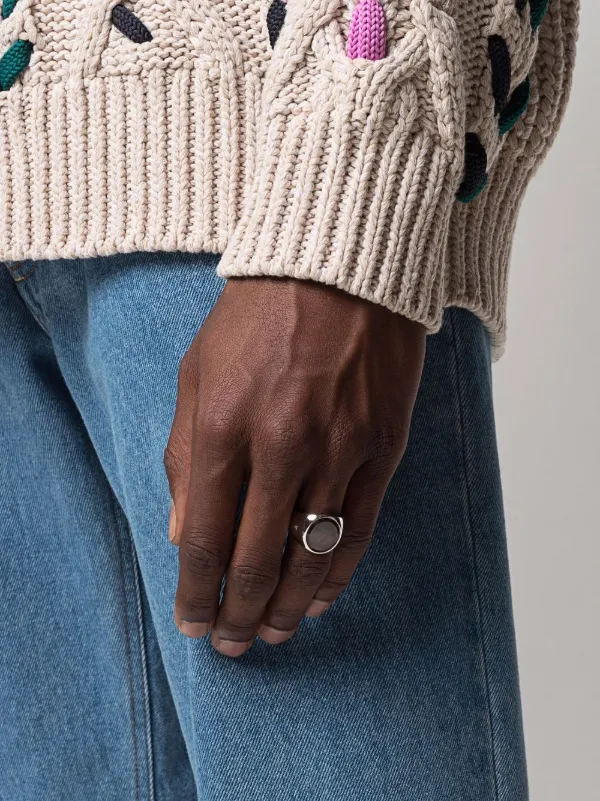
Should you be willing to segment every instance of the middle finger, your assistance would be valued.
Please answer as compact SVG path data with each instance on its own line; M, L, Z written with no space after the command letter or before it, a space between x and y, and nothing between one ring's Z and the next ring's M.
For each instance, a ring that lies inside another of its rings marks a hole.
M234 550L227 572L223 599L212 635L212 643L217 650L228 656L241 656L252 644L264 609L278 582L284 545L289 522L302 477L295 481L281 479L274 485L272 476L255 471L250 478Z

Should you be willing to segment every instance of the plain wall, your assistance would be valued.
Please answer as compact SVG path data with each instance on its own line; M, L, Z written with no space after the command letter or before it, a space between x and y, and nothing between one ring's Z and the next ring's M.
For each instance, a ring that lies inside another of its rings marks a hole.
M600 762L600 250L600 4L597 0L582 0L582 23L573 93L558 140L528 191L520 217L512 260L507 353L495 368L496 413L506 506L532 801L600 801L600 782L595 774Z

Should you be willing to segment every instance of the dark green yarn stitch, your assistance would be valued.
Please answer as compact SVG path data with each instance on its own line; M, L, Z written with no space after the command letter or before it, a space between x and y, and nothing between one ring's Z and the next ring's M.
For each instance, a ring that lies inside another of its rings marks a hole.
M531 84L528 76L524 81L515 88L506 106L501 113L499 119L499 125L500 135L504 135L514 128L517 123L525 112L529 103L531 91Z
M11 87L19 76L28 65L30 61L33 50L33 44L29 41L18 39L8 49L0 59L0 91L6 91ZM2 18L5 19L9 17L13 11L18 0L2 0L1 11Z
M489 177L487 173L486 173L478 187L474 189L471 193L467 194L457 194L457 200L463 204L467 204L471 202L484 190L487 185Z
M0 90L5 91L9 89L23 71L28 65L33 51L33 44L28 41L19 39L12 44L5 53L0 60Z
M2 5L2 16L5 20L10 15L16 6L17 0L3 0Z
M531 20L531 24L534 31L535 31L540 27L548 8L550 0L530 0Z

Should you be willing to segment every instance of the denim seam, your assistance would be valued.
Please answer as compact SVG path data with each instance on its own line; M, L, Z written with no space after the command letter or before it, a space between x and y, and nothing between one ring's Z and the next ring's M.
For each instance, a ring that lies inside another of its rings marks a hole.
M496 748L491 701L488 661L483 628L483 616L480 584L477 561L477 552L475 543L469 475L469 458L466 451L465 436L463 390L460 361L457 340L457 331L454 308L449 310L451 322L452 342L454 355L460 434L464 481L466 497L466 521L470 543L476 606L476 613L480 647L482 669L485 689L492 765L493 785L495 801L499 801Z
M43 311L32 289L32 284L28 282L26 286L22 281L19 285L17 281L17 288L22 299L31 315L45 334L51 338L50 333L44 319ZM32 274L30 272L27 277Z
M123 620L125 628L125 649L127 665L127 679L129 686L129 713L133 743L134 763L133 768L134 772L135 794L136 801L140 801L140 781L138 757L138 745L135 694L135 683L133 673L133 651L129 626L129 619L127 613L127 586L125 578L125 558L123 552L123 539L128 537L128 532L122 531L125 527L122 523L122 511L114 498L112 498L113 514L118 535L119 573L121 580L121 597L123 612Z
M149 688L147 654L145 639L143 612L141 596L141 579L131 531L127 525L127 530L132 557L134 580L136 596L136 608L138 620L138 632L139 636L144 704L144 708L146 719L146 742L148 766L149 801L154 801L155 797L154 774L154 766L152 736L150 692Z
M196 771L197 737L196 734L196 717L193 712L194 704L194 690L191 678L193 674L192 667L192 649L194 642L190 640L186 644L187 654L186 652L188 672L188 691L190 719L192 738L192 754L189 761L193 772L196 785L198 788L198 777Z

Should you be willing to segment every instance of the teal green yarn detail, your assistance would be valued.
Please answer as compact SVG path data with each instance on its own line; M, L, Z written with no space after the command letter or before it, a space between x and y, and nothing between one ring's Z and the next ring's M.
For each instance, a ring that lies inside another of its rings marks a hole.
M18 0L3 0L2 5L2 17L5 19L10 16L15 7Z
M33 44L28 41L19 39L12 44L0 59L0 90L5 91L9 89L28 65L33 51Z
M499 125L500 135L505 135L514 128L525 112L529 104L531 92L531 84L528 76L524 81L515 88L507 104L499 116Z
M540 27L548 8L550 0L530 0L531 18L531 24L534 31L535 31Z
M481 182L473 191L468 194L464 195L461 194L457 195L457 199L462 203L467 204L471 202L484 190L487 185L489 176L486 172Z
M5 91L9 89L29 64L33 50L33 44L29 41L18 39L5 52L0 59L0 91ZM0 0L1 4L1 15L4 20L10 16L14 9L18 0Z

